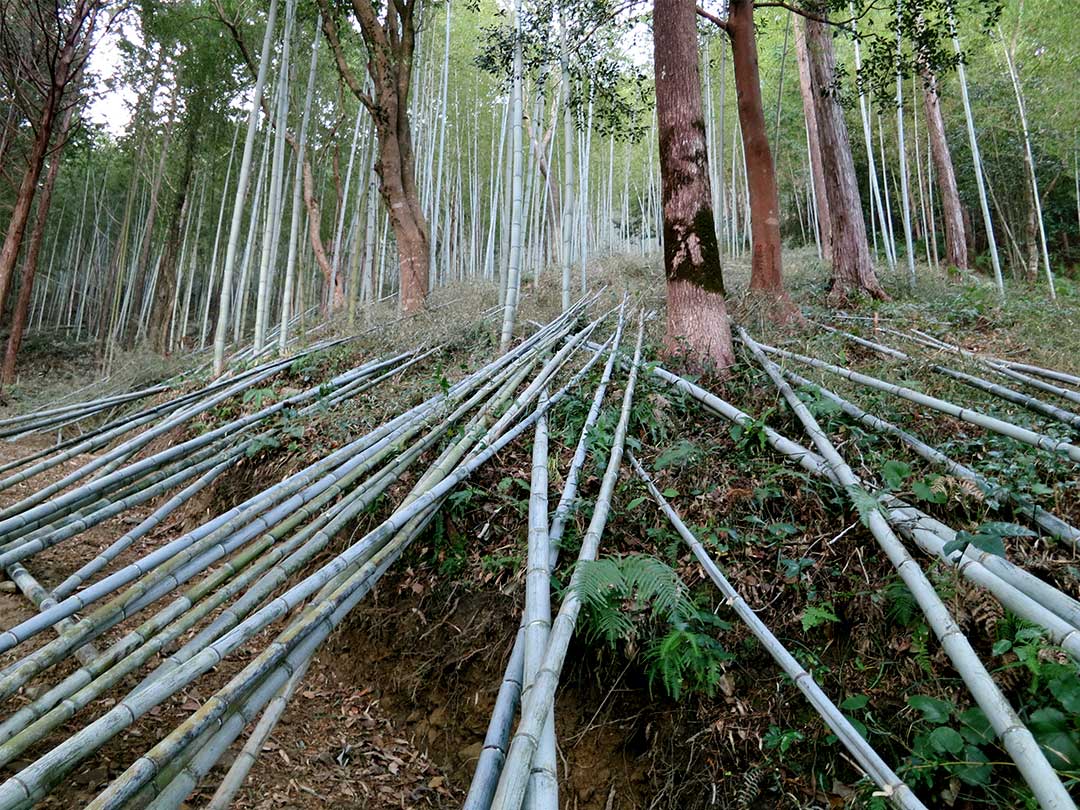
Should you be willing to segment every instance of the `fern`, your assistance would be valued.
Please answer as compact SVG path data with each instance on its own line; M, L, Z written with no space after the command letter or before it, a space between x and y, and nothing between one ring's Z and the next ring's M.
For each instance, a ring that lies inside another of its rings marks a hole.
M886 615L891 621L905 627L910 627L919 614L917 602L903 581L897 578L888 584L884 590L887 602Z
M579 563L575 588L586 609L588 634L593 638L602 638L612 647L621 641L633 646L645 636L645 655L650 685L659 680L668 694L677 700L687 688L712 694L722 672L722 666L731 657L707 631L711 628L730 629L730 625L698 607L691 598L687 587L672 568L655 557L633 554L623 557L611 557Z

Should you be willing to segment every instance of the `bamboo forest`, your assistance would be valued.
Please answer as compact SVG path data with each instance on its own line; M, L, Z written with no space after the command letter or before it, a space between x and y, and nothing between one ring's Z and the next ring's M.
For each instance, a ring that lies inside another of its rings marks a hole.
M1076 810L1080 785L1080 5L1066 0L0 0L0 810L393 810L886 810Z

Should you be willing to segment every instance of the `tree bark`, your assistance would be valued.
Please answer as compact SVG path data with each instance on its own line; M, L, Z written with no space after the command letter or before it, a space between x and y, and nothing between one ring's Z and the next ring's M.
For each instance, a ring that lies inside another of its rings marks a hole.
M303 200L308 213L309 240L312 246L314 256L326 283L329 286L333 277L333 269L319 234L321 217L318 201L314 194L314 180L310 162L305 159L303 163ZM343 290L339 283L338 288L330 291L329 302L330 311L335 311L344 303Z
M427 278L430 265L430 236L421 205L415 179L415 159L408 110L416 32L415 10L419 0L402 0L390 3L381 14L370 0L353 0L352 6L368 55L367 70L374 92L369 96L348 66L327 0L318 0L323 16L323 31L332 49L340 75L353 93L371 113L378 137L379 151L375 169L380 181L380 193L385 203L397 247L400 285L400 308L404 315L415 314L424 308L428 291Z
M946 138L937 85L936 77L928 71L923 71L923 100L932 158L941 202L941 211L944 224L946 245L946 259L949 265L962 269L968 268L967 242L962 211L951 154Z
M833 87L836 74L836 63L830 34L823 23L805 19L805 33L816 116L821 143L821 156L831 227L832 263L833 267L829 299L835 305L843 304L854 294L861 293L883 300L889 298L878 281L871 259L850 143L842 109L836 98L828 94L828 88Z
M64 114L58 133L57 144L49 159L49 166L44 183L38 198L35 219L20 278L19 292L12 318L3 364L1 380L4 386L14 382L17 358L28 319L33 290L33 286L56 178L58 173L63 145L66 140L75 106L70 106Z
M780 230L778 189L773 158L768 139L759 76L753 0L733 0L730 6L727 29L731 39L737 105L743 140L744 160L748 173L752 247L750 291L761 295L762 301L771 317L782 322L798 318L799 314L784 287L782 275L782 244Z
M0 312L4 311L14 269L19 255L31 208L57 119L64 112L65 100L73 83L78 88L84 66L90 52L93 33L102 4L97 0L76 0L68 16L60 5L43 5L37 10L44 14L56 16L43 17L36 22L49 32L43 56L47 61L47 71L34 82L41 88L41 107L37 110L24 110L27 120L35 119L33 141L0 252ZM75 100L67 99L69 107Z
M822 257L828 262L832 262L832 237L830 225L831 219L822 162L822 149L816 110L817 103L811 75L809 59L802 20L796 20L794 25L797 61L799 70L800 88L807 130L807 138L809 146L809 161L816 205L818 229L818 237L821 247Z
M734 360L719 250L715 233L698 62L695 1L691 0L654 0L653 38L663 213L665 268L667 284L667 318L666 351L672 355L685 355L690 362L721 371L733 365Z

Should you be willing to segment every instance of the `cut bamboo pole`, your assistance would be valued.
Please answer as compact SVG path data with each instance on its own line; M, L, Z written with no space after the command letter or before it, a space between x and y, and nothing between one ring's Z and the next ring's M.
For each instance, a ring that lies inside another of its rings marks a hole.
M866 523L919 605L947 654L1041 805L1048 810L1068 810L1075 807L1065 788L1039 748L1037 742L1000 691L919 566L905 549L880 511L870 509L864 516ZM802 423L817 449L854 502L860 496L870 497L805 406L765 354L765 348L754 341L744 330L739 329L740 337L767 373Z
M660 492L651 478L633 455L629 453L629 461L669 521L689 547L732 609L746 625L802 693L866 773L893 805L906 810L915 810L926 807L911 790L880 757L824 692L812 677L774 635L727 579L699 541Z
M504 761L509 740L522 689L525 648L525 623L523 619L515 638L501 683L463 810L489 810ZM581 431L565 482L563 492L549 528L550 568L554 570L566 521L577 498L578 479L586 457L592 430L598 418L618 353L624 321L625 300L621 311L608 358Z
M17 805L25 798L44 794L50 784L75 763L166 696L197 676L268 624L291 611L315 591L336 581L342 582L329 597L316 601L286 633L281 644L272 645L229 685L226 694L239 696L286 656L296 653L296 645L320 628L328 629L356 603L405 548L401 543L385 546L372 557L368 551L389 539L530 426L580 379L601 355L596 353L547 404L506 432L435 485L360 541L286 592L181 667L124 699L120 704L23 771L19 778L0 785L0 807ZM129 772L129 779L118 780L93 806L110 806L133 795L159 770L157 751L171 751L192 733L197 735L221 718L223 711L234 699L211 700L195 717L196 728L186 724L178 737L166 738L151 755L140 760ZM354 567L361 559L368 559L358 568Z
M1026 384L1041 391L1054 394L1075 403L1080 404L1080 393L1048 382L1044 379L1038 379L1018 369L1017 365L995 358L991 358L942 341L914 328L911 335L894 330L889 331L909 340L913 340L929 347L954 352L987 366L1000 375ZM1071 375L1031 366L1035 373L1048 379L1053 379L1052 375L1069 378Z
M1080 447L1060 439L1033 431L971 409L961 407L935 397L867 375L837 366L821 360L763 344L762 350L775 356L797 361L806 365L833 373L862 385L891 394L915 403L941 412L999 434L1067 457L1080 464Z
M238 792L270 736L304 677L311 660L310 658L305 663L301 664L274 696L264 711L252 733L208 803L207 810L227 810Z
M118 807L165 767L190 737L218 724L232 702L287 656L294 655L313 635L325 635L361 599L407 547L408 537L384 545L356 569L352 564L378 543L399 535L402 529L449 493L454 487L544 415L597 361L601 353L596 353L550 400L487 446L484 451L457 467L405 507L400 509L367 536L288 591L233 631L170 675L123 700L121 712L112 711L46 755L34 765L20 773L35 781L28 794L32 797L42 786L36 775L43 760L49 760L43 770L69 767L70 750L82 754L75 737L93 738L92 728L115 732L162 699L166 693L191 680L272 619L288 612L318 588L322 594L261 654L181 726L141 758L87 807L96 810ZM0 784L0 807L4 807L5 793L11 783ZM18 785L24 787L28 784L20 777Z
M577 590L581 568L576 568L552 627L544 658L533 685L522 706L521 719L510 746L492 804L493 810L518 810L521 806L529 780L533 760L552 710L559 676L581 607L581 598ZM607 465L588 530L584 536L578 558L579 562L595 559L610 509L611 499L619 473L641 355L644 327L644 316L639 321L638 337Z
M1010 502L1016 511L1039 526L1050 535L1075 547L1080 546L1080 531L1012 490L986 478L971 468L960 463L892 423L867 412L830 390L786 368L782 368L783 374L789 379L803 386L819 392L823 396L837 404L844 413L872 429L895 436L925 460L941 468L955 477L970 481L991 497Z
M544 657L551 626L550 582L551 576L548 524L548 441L546 420L542 418L536 422L533 448L529 506L529 529L526 578L525 627L525 651L523 697L526 701ZM525 810L558 810L558 783L556 771L556 748L553 706L543 729L533 762L524 804ZM540 402L546 402L546 395L542 392Z
M1045 416L1058 420L1076 429L1080 429L1080 414L1076 414L1015 390L965 372L932 363L930 370L963 382L970 386ZM812 322L818 327L831 333L839 335L851 341L901 361L914 362L914 358L900 350L818 322Z

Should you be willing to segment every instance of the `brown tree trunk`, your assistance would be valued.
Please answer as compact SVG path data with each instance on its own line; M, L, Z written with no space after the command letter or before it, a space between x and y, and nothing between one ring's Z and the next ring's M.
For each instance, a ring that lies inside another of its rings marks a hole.
M318 201L314 195L314 182L311 164L306 158L302 167L303 177L303 199L308 212L309 239L313 249L313 253L328 288L333 277L332 266L326 254L320 235L321 216ZM328 307L329 311L333 312L340 308L344 301L341 275L339 273L335 290L330 291Z
M946 138L936 78L925 66L922 71L923 87L923 102L932 159L941 203L940 207L944 224L946 247L946 260L948 264L961 270L968 269L967 239L962 211L951 154Z
M823 257L827 262L832 262L832 248L831 219L822 161L822 150L816 110L816 95L811 77L810 66L802 20L794 20L794 26L797 62L799 70L800 88L806 125L811 176L816 204L818 237Z
M737 105L743 141L745 163L748 173L752 246L750 292L759 294L770 316L777 321L788 321L800 316L785 289L783 282L778 190L773 159L768 139L762 101L758 63L753 0L733 0L730 6L727 28L731 40Z
M40 116L22 180L18 189L2 248L0 248L0 314L4 309L16 262L19 254L51 135L60 96L50 93Z
M823 23L805 19L806 41L818 128L821 141L821 159L830 214L833 270L829 297L831 302L838 305L848 300L853 293L863 293L877 299L888 299L887 295L877 279L870 255L861 201L849 139L842 109L836 98L827 92L834 85L836 65L831 36Z
M74 109L73 105L65 112L58 135L58 142L49 159L49 168L37 202L37 209L28 247L21 274L19 291L13 315L0 378L4 385L9 385L14 381L17 357L27 322L32 298L34 280L51 202L51 198L59 168L62 148L66 139Z
M389 213L397 248L400 279L400 305L404 315L414 314L424 307L427 291L427 280L430 258L430 245L426 222L421 211L419 199L412 175L412 154L411 143L403 150L397 134L383 133L380 129L380 155L375 167L380 179L380 192ZM404 171L406 161L410 171Z
M21 247L31 208L56 120L64 105L65 96L72 82L78 80L89 52L88 47L101 6L94 0L77 0L65 22L60 5L54 7L55 19L48 20L51 35L56 37L48 43L49 59L48 70L45 76L41 108L36 111L25 111L28 119L36 118L33 141L0 252L0 313L4 310L14 270Z
M687 355L691 362L723 371L734 363L719 250L715 235L698 62L695 0L654 0L653 33L656 97L664 227L665 268L667 283L667 318L666 351L673 355Z
M408 110L416 30L416 2L393 2L382 12L369 0L353 0L352 6L368 53L367 69L374 92L369 96L348 65L327 0L318 0L323 16L323 31L332 48L339 73L352 92L371 113L379 140L379 156L374 167L380 179L380 194L386 206L398 253L400 309L406 315L415 314L424 308L428 291L427 284L430 261L430 237L415 181L414 154Z

